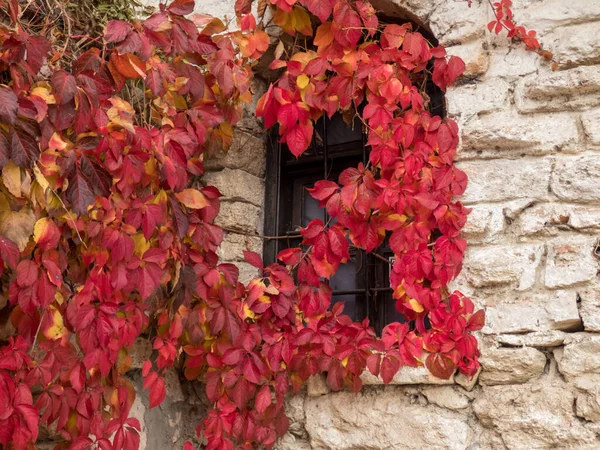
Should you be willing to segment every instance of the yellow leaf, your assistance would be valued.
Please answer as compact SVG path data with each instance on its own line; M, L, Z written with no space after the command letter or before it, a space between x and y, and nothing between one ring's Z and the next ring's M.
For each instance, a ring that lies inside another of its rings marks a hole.
M275 58L276 59L280 59L285 49L283 41L280 40L276 47L274 54Z
M138 233L132 236L131 236L134 242L134 250L137 255L141 256L150 248L150 244L145 238L143 234L144 233Z
M193 209L201 209L207 206L208 203L204 195L198 190L189 188L175 194L178 200L187 207Z
M301 74L297 79L296 82L297 86L301 89L305 89L307 87L310 82L310 78L305 74Z
M33 172L38 183L45 193L48 188L49 188L49 184L47 180L43 174L41 172L37 164L34 164L33 168Z
M35 87L31 90L31 94L37 96L41 98L48 104L55 104L56 100L54 96L51 92L51 88L49 82L39 82L41 83L36 83Z
M424 309L422 305L416 300L415 299L411 299L410 298L409 303L411 307L416 313L420 313L424 311Z
M44 336L51 340L56 340L61 338L66 335L67 331L64 326L63 318L61 313L52 305L48 307L47 313L51 321L52 325L44 331Z
M12 195L18 198L22 198L21 185L21 169L11 161L9 160L7 164L3 167L2 172L2 181L4 185Z
M247 318L253 319L255 318L255 314L246 303L245 303L243 307L243 313L244 319L249 319Z
M12 211L4 194L0 193L0 235L11 240L23 251L27 245L32 234L35 221L35 216L31 208L25 207L18 211Z

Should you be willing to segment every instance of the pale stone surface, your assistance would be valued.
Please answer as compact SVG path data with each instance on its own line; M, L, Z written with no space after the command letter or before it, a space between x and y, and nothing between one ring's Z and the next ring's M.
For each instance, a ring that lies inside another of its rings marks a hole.
M486 242L491 242L495 241L497 237L503 237L505 222L502 205L492 205L478 204L473 207L471 212L468 216L466 224L462 231L462 235L469 243L476 244Z
M222 195L224 201L245 202L261 207L264 203L264 182L259 178L249 173L239 169L233 169L226 168L217 172L211 172L204 175L203 179L208 185L217 187Z
M503 77L511 80L537 71L541 63L541 58L531 58L531 53L527 51L520 45L509 47L507 41L505 41L502 48L496 48L490 55L490 66L486 75L493 77Z
M446 48L448 54L460 57L465 63L465 70L462 76L469 79L480 76L488 70L489 64L489 54L487 42L482 42L478 39L475 40ZM448 92L449 95L455 88L451 88Z
M570 26L561 27L544 36L544 42L547 48L554 53L555 57L560 61L567 62L578 65L587 64L597 64L600 60L600 33L595 32L596 29L588 24L579 24Z
M413 396L407 395L403 388L388 387L380 391L366 390L356 394L341 392L319 397L309 397L306 402L306 428L311 438L311 444L313 449L367 449L386 448L399 450L421 448L448 450L452 449L463 450L469 446L473 437L473 431L460 413L433 406L428 406Z
M146 361L151 357L152 353L152 345L151 341L147 338L143 337L138 337L133 345L129 350L129 354L132 359L131 369L141 369L145 361Z
M218 153L209 158L205 162L206 168L210 170L221 169L225 167L232 169L240 169L245 171L260 178L264 177L266 163L265 159L266 153L264 138L247 133L236 131L234 135L232 147L225 153Z
M468 119L474 116L480 116L506 107L509 103L509 84L501 78L490 79L472 84L464 85L449 89L446 95L448 114L457 120L463 120Z
M596 239L583 237L571 237L567 238L559 238L554 240L548 244L548 252L544 277L545 285L550 288L561 288L593 280L596 276L599 267L593 253L595 245Z
M535 284L537 268L540 263L544 247L540 245L525 245L523 246L497 246L471 247L467 252L464 264L465 275L469 283L475 287L486 287L511 284L518 290L528 290Z
M221 205L220 212L215 221L217 225L228 228L232 228L246 232L256 233L262 231L262 210L258 207L247 203L235 202L222 202Z
M307 382L307 394L310 396L318 396L328 394L331 390L327 384L325 376L318 374L310 377Z
M580 306L579 310L583 323L585 331L600 332L600 286L596 285L593 285L577 291L580 298Z
M600 109L592 109L594 110L587 111L582 114L582 124L589 143L595 146L600 146Z
M479 378L481 384L488 385L513 384L524 383L540 375L543 371L546 364L546 358L543 353L533 348L525 347L516 349L506 348L492 348L482 349L480 360L482 367L482 371Z
M262 256L263 240L259 238L237 234L228 231L225 236L223 241L217 252L218 256L223 259L229 261L244 261L243 251L248 250L256 252Z
M514 11L517 16L520 23L541 33L559 26L577 24L582 22L600 20L600 3L588 0L571 0L567 2L563 0L546 0L542 2L534 2L526 7L521 6L523 2L514 2Z
M557 158L556 163L553 169L552 186L552 190L557 197L563 200L578 202L600 200L600 159L597 155L587 154L579 156L566 156Z
M448 380L435 377L424 367L414 367L406 366L399 370L389 384L392 385L407 385L426 384L440 385L453 384L454 381L452 377ZM364 385L384 385L383 380L379 377L375 377L366 369L361 376Z
M425 388L421 391L428 401L428 402L443 408L455 410L460 410L468 407L470 404L469 398L464 394L460 392L455 388L451 386L441 386L437 387L429 387Z
M238 279L241 283L246 284L251 280L259 275L259 269L253 266L246 262L241 261L235 263L239 270L239 277Z
M570 331L579 329L581 325L581 320L578 313L576 292L559 290L552 292L543 292L517 295L513 294L506 295L496 294L485 299L486 305L486 324L482 332L487 334L522 333L538 331L557 330Z
M477 156L485 158L507 156L516 156L528 154L542 154L560 150L565 152L577 150L578 137L577 123L574 117L560 113L539 115L534 116L503 112L489 114L467 122L463 128L462 145L460 149L461 158Z
M534 74L522 79L518 84L515 97L518 109L522 112L565 111L592 107L600 104L600 67L595 66L579 67L569 70Z
M483 426L497 430L502 436L502 441L507 448L513 450L546 449L589 449L598 448L600 442L594 433L586 428L573 414L574 395L563 382L557 379L551 379L523 385L484 387L481 393L473 403L473 410Z
M520 212L512 228L520 235L525 236L537 234L550 235L555 235L562 230L587 230L600 228L600 208L591 206L580 206L561 203L541 203L532 206Z
M565 340L565 345L562 354L557 354L556 358L558 363L558 367L560 372L567 377L575 377L584 376L590 374L600 374L600 335L584 333L579 333L568 336Z
M464 203L472 203L484 201L494 201L524 198L545 199L548 195L548 186L550 181L551 161L547 159L520 159L516 160L474 161L464 161L457 165L462 170L466 172L469 177L469 184L461 199Z
M557 347L563 345L565 339L567 334L561 331L542 331L538 332L533 332L525 334L509 334L499 335L497 339L499 343L516 347L525 347L523 346L539 348Z

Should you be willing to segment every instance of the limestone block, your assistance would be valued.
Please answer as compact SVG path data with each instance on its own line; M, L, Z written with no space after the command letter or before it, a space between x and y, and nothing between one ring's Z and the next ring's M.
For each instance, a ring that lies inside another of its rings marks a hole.
M490 63L487 75L491 77L504 77L508 79L518 78L537 71L541 63L541 58L531 58L531 52L527 51L520 45L510 47L506 46L501 48L495 47L490 53Z
M497 157L514 155L543 154L558 150L565 152L573 152L577 150L578 134L576 119L566 114L548 114L532 116L528 115L524 116L509 112L501 112L483 116L465 123L462 132L462 145L459 152L462 158L472 156L474 153L482 157Z
M465 62L465 70L462 76L469 79L480 76L488 70L489 64L489 53L487 49L487 43L483 42L479 39L476 39L472 41L446 48L449 55L458 56ZM454 90L452 87L449 92Z
M204 0L200 1L196 0L195 5L194 13L200 13L209 14L215 17L222 19L228 18L235 21L235 12L234 8L235 4L235 0ZM157 7L161 3L166 3L162 0L141 0L144 4Z
M589 143L595 146L600 146L600 108L587 111L582 115L582 122L585 133Z
M462 231L462 235L470 244L474 244L494 241L494 239L501 236L505 226L505 222L501 205L493 205L477 204L473 206L471 213L468 216L466 224Z
M565 345L562 353L556 354L559 371L568 379L588 375L600 375L600 335L585 333L576 333L568 336L565 340Z
M546 358L544 354L534 348L526 347L521 348L492 348L482 349L481 353L480 362L482 366L482 370L479 380L481 384L488 385L513 384L524 383L542 374L546 363Z
M299 438L288 432L280 439L279 439L275 445L275 450L311 450L312 448L309 442L303 439Z
M264 184L263 180L249 173L239 169L232 169L226 168L220 171L206 173L203 177L203 181L208 185L217 187L223 196L223 200L230 201L240 201L250 203L260 207L264 205Z
M587 237L567 237L565 238L558 238L552 241L547 244L548 251L544 276L544 282L547 287L552 288L558 288L567 287L576 284L593 280L595 278L599 268L598 263L593 254L596 239Z
M488 13L487 5L483 2L473 2L472 7L462 12L458 12L454 2L438 2L429 17L429 26L441 45L450 46L466 42L478 37L485 36Z
M524 78L519 82L515 95L517 108L522 112L535 112L566 111L594 107L600 104L600 66L586 66L562 71L537 73Z
M585 393L581 393L577 395L575 403L575 411L577 416L589 421L600 422L600 389L595 389L594 392Z
M326 377L322 374L318 374L310 377L307 382L307 394L310 396L318 396L328 394L331 390L327 384Z
M243 284L247 284L251 280L259 275L259 269L245 262L241 261L235 263L239 270L239 276L238 280Z
M582 206L560 203L540 203L524 210L518 215L515 221L512 225L512 229L519 235L526 236L538 234L547 235L556 235L560 229L569 230L588 230L600 228L600 208L595 208L592 206Z
M238 169L245 171L260 178L264 177L266 162L266 145L263 138L247 133L235 129L232 146L226 153L220 152L205 160L205 167L209 170L217 170L225 168Z
M542 2L534 2L529 6L525 8L515 2L514 7L515 14L518 18L519 23L529 28L534 29L541 34L558 26L570 25L585 22L600 20L600 2L585 0L571 0L567 2L563 0L546 0Z
M389 384L392 385L405 385L426 384L439 385L454 384L454 377L447 379L441 379L434 376L424 367L416 367L404 366L396 374ZM383 381L380 377L376 377L367 370L365 370L361 376L363 385L384 385Z
M504 445L511 450L549 449L589 449L598 448L600 442L593 431L584 426L573 414L574 395L559 379L549 379L542 382L521 385L484 387L481 393L473 403L473 410L483 426L494 429L501 434Z
M215 221L216 224L223 227L237 229L242 231L255 233L262 231L262 210L258 207L247 203L237 202L224 202L221 203L220 211Z
M545 35L543 41L546 48L554 53L555 57L562 62L569 62L576 65L592 64L600 61L600 33L597 32L597 23L585 23L569 26L561 27L556 29L552 32Z
M600 286L596 285L578 291L580 299L580 306L579 310L583 323L585 331L600 332Z
M132 359L131 369L141 369L145 361L146 361L151 357L152 353L152 345L151 341L147 338L142 337L138 337L135 341L133 345L129 350L129 355Z
M384 389L364 389L356 395L349 392L341 392L319 397L309 397L306 402L306 427L313 449L333 449L337 450L364 449L391 449L400 450L417 449L448 450L463 450L469 446L473 437L473 431L461 413L418 402L402 388L389 387Z
M223 260L232 261L244 261L243 251L247 250L253 251L262 256L263 240L259 238L237 234L231 232L227 232L221 245L217 251L218 256Z
M485 298L486 310L486 324L482 332L488 334L521 333L536 331L558 330L567 331L578 330L581 326L581 320L578 313L576 292L564 291L554 291L515 295L510 293L504 295L499 293L489 298Z
M510 106L509 95L509 84L501 78L488 78L483 81L472 84L457 86L448 90L446 94L447 109L449 116L457 120L470 118L474 116L486 114L497 110L506 108Z
M548 195L548 186L550 182L551 164L550 159L519 159L517 160L470 161L464 161L457 164L460 169L466 172L469 178L469 182L466 191L460 199L465 203L469 203L518 199L522 198L535 199L545 199Z
M521 347L525 346L529 347L540 348L557 347L563 345L565 338L567 334L561 331L556 331L552 330L550 331L543 331L524 334L504 334L497 337L499 343L516 347Z
M596 155L583 155L579 156L569 156L557 157L555 166L553 172L551 188L553 193L560 199L578 202L589 201L596 201L600 200L600 158Z
M464 264L465 277L471 285L478 288L502 285L514 285L519 290L527 290L535 285L537 268L540 263L543 250L543 246L539 244L534 245L470 247L467 252Z
M421 392L427 398L428 402L443 408L457 410L464 409L468 407L470 403L468 397L464 394L460 392L455 388L451 386L437 386L435 387L425 387Z

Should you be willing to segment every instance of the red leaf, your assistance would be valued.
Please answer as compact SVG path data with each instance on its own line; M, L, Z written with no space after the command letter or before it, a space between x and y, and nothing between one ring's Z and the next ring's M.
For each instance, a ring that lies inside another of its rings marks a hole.
M0 259L11 268L14 269L16 268L20 258L20 251L18 247L15 243L8 239L4 237L0 236Z
M485 324L485 314L484 310L479 310L472 315L469 319L467 323L465 330L471 332L480 330Z
M380 375L385 384L387 384L391 382L398 371L400 367L400 361L396 358L392 356L387 356L387 355L382 358L381 364Z
M439 353L430 353L425 362L427 369L435 376L442 379L448 379L455 373L456 367L451 359Z
M54 94L57 98L60 104L65 104L73 100L77 89L77 83L75 77L63 70L55 72L52 76L51 83L54 90Z
M150 387L149 392L149 404L150 408L154 408L162 403L166 395L166 390L165 385L164 378L158 377Z
M40 152L38 144L33 137L21 130L11 128L9 131L9 139L11 147L11 158L16 165L22 168L29 168L32 162L38 159Z
M115 42L120 42L124 40L132 29L130 24L126 22L119 20L111 20L106 26L104 37L106 41L110 43Z
M22 287L32 286L38 278L39 272L38 267L36 263L30 260L23 260L18 264L17 269L17 282L21 288Z
M11 123L11 124L15 122L18 109L18 100L16 96L13 91L8 88L4 86L0 86L0 119L2 122Z
M255 402L255 406L256 410L259 414L263 414L266 409L271 405L271 389L267 386L263 386L260 390L256 396Z
M243 254L245 259L248 263L257 268L261 270L264 268L263 262L261 257L256 252L243 250Z
M192 13L194 9L194 5L195 1L193 0L175 0L167 9L170 13L178 15L187 15Z
M88 206L94 202L95 196L92 188L89 184L87 180L83 175L80 170L75 170L75 176L69 180L70 183L66 193L74 212L79 215L84 215L87 211Z

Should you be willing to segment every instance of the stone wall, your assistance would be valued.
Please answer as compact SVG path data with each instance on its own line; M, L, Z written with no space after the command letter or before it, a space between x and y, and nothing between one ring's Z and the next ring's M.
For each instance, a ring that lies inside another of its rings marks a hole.
M287 406L293 425L278 445L279 450L296 449L595 449L600 448L600 333L600 292L598 274L600 223L600 70L600 50L600 0L514 0L516 20L537 30L546 46L563 62L570 61L570 68L553 72L539 57L502 37L491 36L484 27L492 17L486 0L475 0L472 7L450 0L374 0L387 14L416 19L427 25L449 52L463 57L468 69L460 84L447 92L448 114L460 124L462 136L459 165L471 179L463 201L473 209L464 234L470 244L463 272L454 284L487 311L487 324L480 335L482 372L473 381L461 376L446 381L433 378L423 369L407 369L398 374L390 386L385 387L375 378L365 375L365 388L357 395L346 392L330 393L321 377L312 379L303 394L289 399ZM251 234L261 231L265 164L264 136L257 121L248 114L229 154L207 162L206 182L217 186L224 195L219 225ZM182 441L190 435L207 405L198 386L183 384L174 375L169 381L168 402L156 411L146 411L143 398L135 405L144 427L143 441L147 449L181 448ZM262 240L229 232L220 253L224 259L239 262L244 280L256 272L242 260L241 251L248 246L260 253ZM199 1L199 11L231 16L233 1Z

